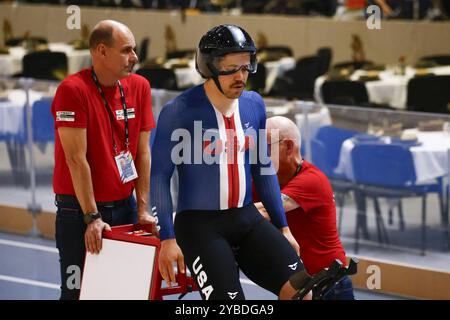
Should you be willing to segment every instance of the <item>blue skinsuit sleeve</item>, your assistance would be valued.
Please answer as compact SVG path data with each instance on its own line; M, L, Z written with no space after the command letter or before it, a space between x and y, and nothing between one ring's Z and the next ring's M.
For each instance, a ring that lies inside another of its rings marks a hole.
M157 124L155 140L152 149L151 178L151 188L150 195L152 210L157 220L160 231L160 239L163 240L175 238L173 223L173 208L170 187L170 182L175 166L171 158L171 152L176 141L171 141L171 136L174 129L174 124L176 120L175 109L174 105L168 104L162 110L159 116Z
M263 164L260 158L260 153L258 153L257 163L251 165L252 178L253 178L256 190L274 225L278 228L282 228L287 226L287 222L283 205L281 199L281 193L276 173L270 160L267 164ZM258 107L260 108L258 114L260 118L260 129L266 129L266 121L265 106L262 99L258 94ZM266 134L262 134L257 137L262 140L257 142L258 148L262 145L266 145L267 143Z

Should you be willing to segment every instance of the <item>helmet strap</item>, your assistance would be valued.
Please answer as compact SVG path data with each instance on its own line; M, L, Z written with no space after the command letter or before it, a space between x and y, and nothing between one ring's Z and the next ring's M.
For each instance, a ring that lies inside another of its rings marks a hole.
M218 75L215 75L211 78L215 81L214 82L219 90L223 95L225 95L221 87L218 77Z

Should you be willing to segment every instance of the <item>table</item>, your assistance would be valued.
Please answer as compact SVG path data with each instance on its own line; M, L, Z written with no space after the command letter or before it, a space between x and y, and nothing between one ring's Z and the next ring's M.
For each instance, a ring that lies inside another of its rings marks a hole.
M416 173L416 184L426 184L434 181L436 178L450 175L450 159L448 150L450 150L450 133L442 131L422 132L417 129L408 129L404 132L410 135L414 133L421 144L410 148ZM346 139L342 146L338 165L334 171L338 174L343 174L351 181L354 177L352 167L351 152L354 146L352 139ZM390 137L383 138L386 143L390 143Z
M380 104L387 104L396 109L405 110L407 102L407 88L409 80L417 74L417 70L408 66L405 71L405 75L397 75L392 68L378 73L380 80L374 81L367 81L365 84L368 94L370 102ZM328 77L324 75L317 78L315 82L314 94L315 100L323 104L323 98L321 92L321 87ZM436 75L450 75L450 66L442 66L427 69L427 71ZM368 72L363 70L356 70L350 77L350 81L357 81L362 76L368 75Z
M64 43L50 43L48 46L50 51L59 52L63 52L66 54L68 63L68 74L72 74L91 65L90 49L76 50L71 45ZM8 55L0 55L0 75L9 76L22 72L22 60L27 51L22 47L10 47Z
M409 135L415 135L420 145L410 147L416 178L415 185L435 184L437 178L444 177L443 183L448 186L450 179L450 132L438 131L422 132L417 129L408 129L403 132ZM358 238L359 230L361 230L364 238L369 238L369 234L367 228L367 208L366 197L362 191L357 188L355 190L355 200L357 208L355 251L358 251ZM354 180L351 153L354 146L352 139L348 139L343 142L340 154L339 163L335 170L336 173L343 174L350 180ZM441 216L441 223L444 240L443 245L446 250L450 244L448 225L448 201L446 188L444 186L442 207ZM384 229L384 224L377 219L378 236L380 242L387 241L387 235ZM387 202L390 209L400 204L399 200L394 198L387 198ZM384 143L389 144L391 138L387 137L383 137ZM375 206L379 207L376 197L374 198Z

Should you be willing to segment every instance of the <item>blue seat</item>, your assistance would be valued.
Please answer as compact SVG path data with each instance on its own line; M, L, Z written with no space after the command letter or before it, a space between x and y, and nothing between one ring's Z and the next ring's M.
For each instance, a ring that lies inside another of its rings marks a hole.
M32 107L32 118L33 138L34 142L40 142L38 143L49 142L53 142L55 139L54 121L53 117L51 113L51 105L54 98L44 98L35 102Z
M33 143L40 143L53 142L55 138L54 135L54 121L53 117L51 113L51 105L54 98L48 97L40 99L34 102L32 106L32 115L31 124L33 132ZM26 113L24 108L23 119L23 129L17 135L12 137L12 140L22 144L26 144L28 140L27 134Z
M313 140L315 140L321 143L325 149L325 154L320 154L320 150L317 151L315 156L314 147L312 147L312 160L314 164L322 162L323 167L318 167L326 173L329 178L343 178L334 174L334 170L337 166L339 162L341 147L344 141L354 136L359 133L353 130L345 129L329 125L321 127L317 132ZM325 155L325 160L318 159ZM315 144L315 148L319 145Z
M21 185L28 186L27 167L25 156L25 151L28 141L27 118L26 110L24 107L23 118L23 122L22 127L17 134L8 134L6 143L7 141L8 154L10 162L15 183ZM32 106L32 114L31 125L33 132L33 143L37 143L38 148L43 152L48 142L54 142L54 121L50 111L51 109L52 98L43 98L34 102Z
M331 177L333 173L333 169L328 158L327 157L327 150L324 143L323 142L316 139L311 139L312 160L313 164L317 167L330 178Z
M435 183L424 185L419 185L415 184L416 176L412 155L407 144L395 143L385 144L382 142L371 141L369 142L356 142L351 154L354 180L358 187L359 192L365 197L370 197L376 199L379 197L388 198L393 198L422 197L421 255L424 255L426 248L426 201L428 193L438 193L441 213L443 219L445 213L442 193L443 189L442 178ZM381 243L383 235L387 239L381 214L378 204L375 205L378 235ZM355 240L355 250L357 252L360 226L357 221ZM444 243L448 244L448 226L444 226ZM365 212L358 212L358 214L365 214ZM445 219L442 220L445 225Z
M338 217L339 217L338 227L339 233L341 229L343 215L343 209L345 202L345 197L349 192L353 190L353 183L349 181L342 175L335 173L335 169L339 162L340 153L343 142L357 134L356 131L326 125L320 128L317 132L315 136L311 141L312 163L325 173L329 179L334 191L336 203L339 209Z

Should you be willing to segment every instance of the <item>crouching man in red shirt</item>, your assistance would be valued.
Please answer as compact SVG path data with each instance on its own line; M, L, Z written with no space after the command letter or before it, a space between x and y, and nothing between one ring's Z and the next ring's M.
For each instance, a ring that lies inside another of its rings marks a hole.
M336 211L332 188L326 176L316 167L303 159L300 153L301 139L300 133L296 125L288 118L278 116L267 119L267 137L269 154L276 170L281 191L282 202L286 212L287 221L293 235L300 247L300 256L309 274L313 275L330 265L334 259L339 259L346 266L346 256L338 234L336 223ZM354 300L352 283L350 278L346 276L323 298L327 300ZM256 206L262 215L270 219L262 203L258 202Z

